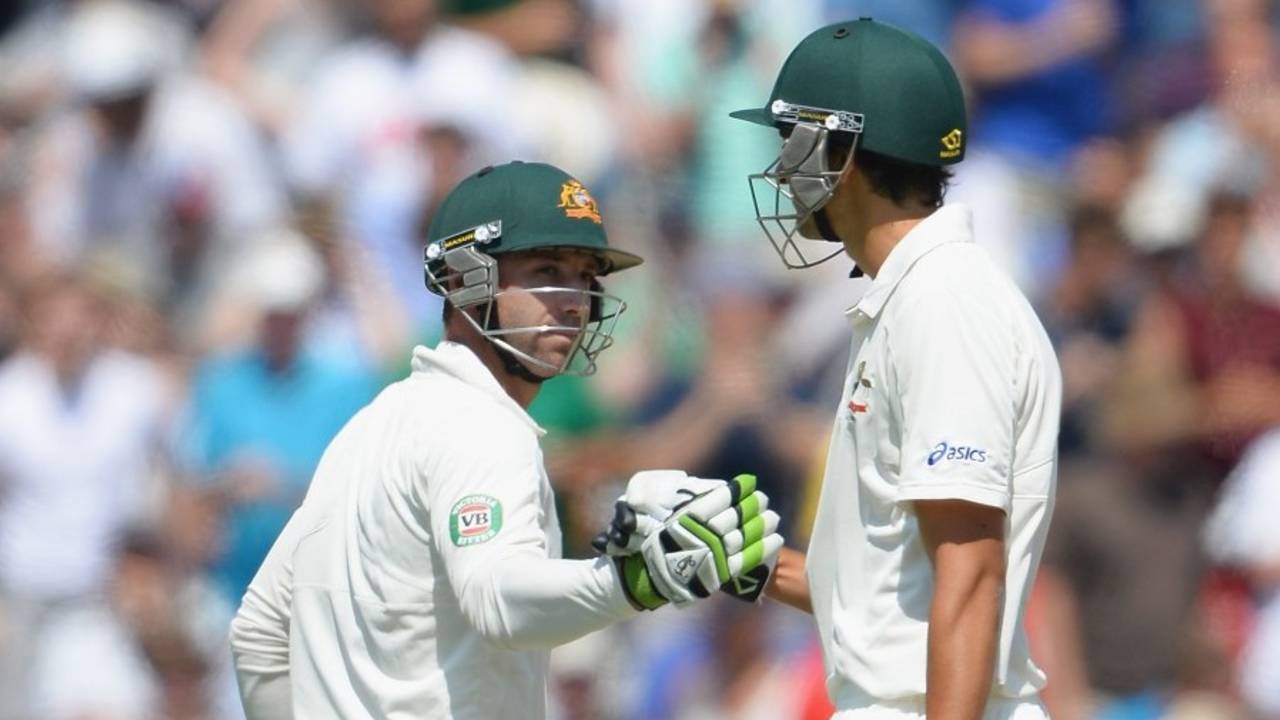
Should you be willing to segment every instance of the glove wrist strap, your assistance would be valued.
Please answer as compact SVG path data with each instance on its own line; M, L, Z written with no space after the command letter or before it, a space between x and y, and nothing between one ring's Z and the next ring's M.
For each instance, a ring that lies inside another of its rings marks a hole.
M654 610L666 604L669 600L660 594L654 586L651 577L642 557L638 555L614 558L615 566L627 600L632 606L641 611Z

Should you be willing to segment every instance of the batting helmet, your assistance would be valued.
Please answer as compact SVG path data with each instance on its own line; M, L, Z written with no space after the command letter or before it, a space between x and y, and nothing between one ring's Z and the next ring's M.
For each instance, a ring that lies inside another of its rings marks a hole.
M514 162L482 170L462 181L450 192L433 218L424 250L425 281L428 288L458 309L480 307L479 319L464 311L463 316L502 351L518 357L527 365L558 374L589 374L596 369L595 357L612 343L612 334L619 314L625 309L625 303L596 284L588 291L561 287L521 288L524 293L580 293L591 307L582 327L502 327L497 317L495 300L504 292L499 286L497 257L505 253L543 249L569 249L594 253L601 261L599 276L640 265L641 257L609 247L597 203L580 181L550 164ZM517 349L503 339L512 334L565 331L576 333L576 344L561 366L554 367Z
M784 62L766 106L731 113L732 117L776 128L787 137L779 157L763 172L750 176L758 220L788 267L809 267L836 255L839 249L814 262L807 258L794 237L798 227L813 215L822 229L826 222L820 211L833 194L844 168L830 168L827 147L834 140L908 163L930 166L950 165L964 159L967 126L963 92L953 69L943 54L923 38L868 18L825 26L803 39ZM773 189L772 206L756 193L761 181ZM789 199L795 212L783 209L782 197ZM825 240L836 240L827 229L821 230ZM775 235L770 223L782 232Z

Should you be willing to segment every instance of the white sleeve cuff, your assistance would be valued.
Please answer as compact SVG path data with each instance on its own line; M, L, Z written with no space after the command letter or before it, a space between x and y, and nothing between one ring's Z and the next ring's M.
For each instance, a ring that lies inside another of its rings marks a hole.
M900 487L898 494L899 503L921 500L959 500L996 508L1009 514L1011 502L1008 493L994 488L956 483L947 483L943 484L913 484Z

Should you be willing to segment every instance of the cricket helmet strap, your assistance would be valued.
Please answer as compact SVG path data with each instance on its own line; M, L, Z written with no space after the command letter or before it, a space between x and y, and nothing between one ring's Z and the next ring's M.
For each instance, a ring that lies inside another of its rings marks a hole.
M588 289L552 286L530 288L500 285L498 258L504 253L560 249L587 252L600 258L600 276L639 265L641 258L609 247L595 201L580 182L551 165L516 162L483 170L460 183L445 200L432 223L424 253L424 275L427 288L455 307L476 332L494 344L509 371L534 383L558 374L586 375L595 372L597 355L611 345L617 320L626 303L605 292L597 281ZM556 295L584 308L577 325L504 326L497 310L502 296L527 295ZM551 332L574 335L573 346L562 363L555 366L520 350L509 341L514 336Z

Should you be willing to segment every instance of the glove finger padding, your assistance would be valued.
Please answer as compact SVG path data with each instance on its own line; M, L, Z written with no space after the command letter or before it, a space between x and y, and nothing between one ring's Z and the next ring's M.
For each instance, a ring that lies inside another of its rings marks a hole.
M704 522L709 527L719 535L726 536L758 517L767 510L769 502L768 498L764 493L756 491L732 507L722 510Z
M735 577L759 567L771 569L784 542L780 534L773 533L763 537L760 541L747 545L741 552L732 554L727 559L728 566L730 575Z
M780 523L780 518L776 512L770 510L751 518L729 532L722 535L726 555L733 555L743 552L745 548L759 542L767 536L775 534Z
M733 579L721 587L722 591L734 598L751 603L757 602L763 594L783 543L782 537L776 533L770 533L758 542L747 545L743 552L731 555L729 561L730 569L734 574Z
M749 475L740 475L729 481L719 481L714 488L697 496L679 507L679 510L704 522L743 502L743 499L756 495L756 477ZM764 499L767 506L767 500L761 492L759 496Z

